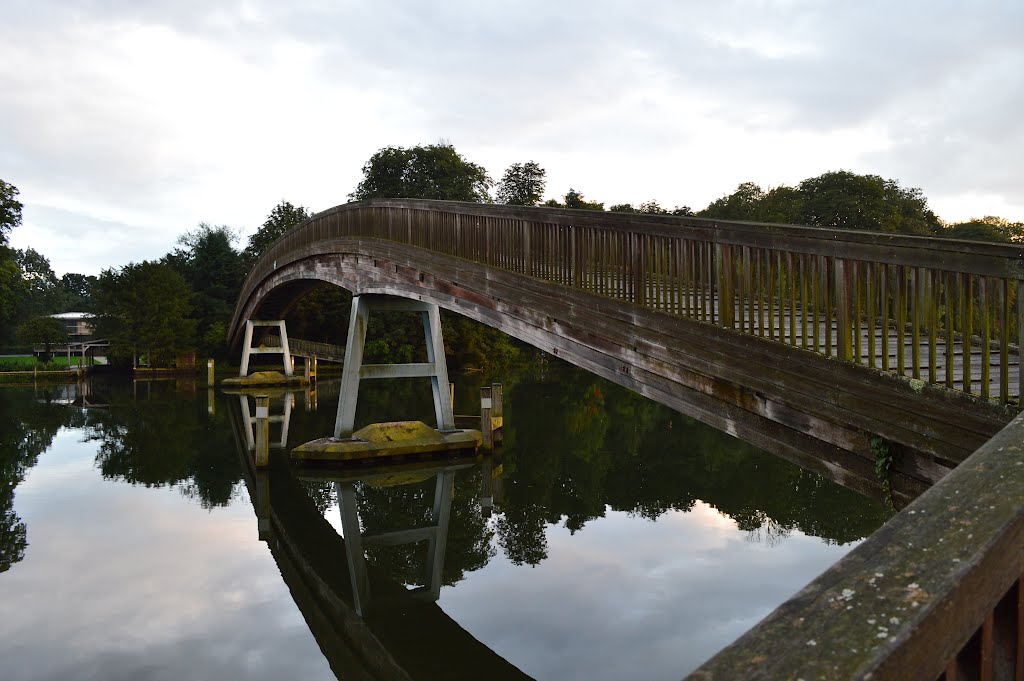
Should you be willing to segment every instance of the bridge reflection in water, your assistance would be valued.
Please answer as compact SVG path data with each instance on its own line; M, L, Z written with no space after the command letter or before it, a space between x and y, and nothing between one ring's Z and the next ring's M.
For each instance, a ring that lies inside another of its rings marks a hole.
M308 466L291 469L285 456L272 456L269 468L256 470L251 452L251 424L246 421L246 396L242 394L240 407L229 412L244 479L257 516L260 538L266 542L295 601L335 674L343 679L472 679L523 680L531 678L472 636L438 607L451 507L455 472L479 466L482 470L481 506L486 511L491 494L492 459L471 453L460 460L426 461L382 467L329 468ZM368 485L420 483L432 477L436 479L430 525L369 534L361 531L356 502L357 488ZM423 587L410 589L367 561L365 548L427 541ZM326 483L335 486L344 536L338 534L313 501L304 483ZM281 403L294 402L296 391L282 391Z

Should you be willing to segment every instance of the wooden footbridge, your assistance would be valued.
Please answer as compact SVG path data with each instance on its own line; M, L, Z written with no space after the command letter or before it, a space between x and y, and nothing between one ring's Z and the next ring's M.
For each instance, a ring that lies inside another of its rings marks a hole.
M396 296L438 305L483 322L568 361L854 487L875 483L875 461L893 460L893 473L926 487L967 461L819 580L813 598L802 593L697 674L697 678L848 678L1021 678L1024 673L1024 466L1024 423L1013 421L1023 395L1019 356L1024 330L1024 249L1016 246L883 234L672 217L405 200L352 203L322 212L287 233L258 262L244 284L229 334L237 347L248 321L283 319L300 296L325 281L362 296ZM889 606L884 630L859 631L880 612L857 620L853 594L866 595L876 572L908 581L883 593ZM763 626L802 626L815 637L798 634L749 644ZM958 549L933 562L922 539ZM846 651L823 667L817 662L824 648Z

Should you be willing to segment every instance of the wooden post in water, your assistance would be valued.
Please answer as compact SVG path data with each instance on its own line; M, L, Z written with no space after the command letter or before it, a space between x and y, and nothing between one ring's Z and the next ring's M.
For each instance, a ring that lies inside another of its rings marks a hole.
M207 386L213 386L215 382L214 377L214 360L212 359L208 359L207 366Z
M503 440L503 388L501 383L492 383L491 388L491 397L492 403L491 412L492 434L492 440L494 444L500 444Z
M255 467L260 468L268 466L269 462L269 395L257 395L254 424L255 458Z
M269 472L265 470L256 470L254 490L255 491L254 506L257 518L258 539L262 541L267 541L271 538L270 501L270 489Z
M493 449L493 435L492 412L493 407L492 390L490 386L481 387L481 407L480 428L483 440L481 445L486 449Z

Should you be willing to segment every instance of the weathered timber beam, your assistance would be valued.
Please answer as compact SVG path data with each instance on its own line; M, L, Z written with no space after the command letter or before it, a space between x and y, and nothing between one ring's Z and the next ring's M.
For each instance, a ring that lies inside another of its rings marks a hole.
M1024 414L1015 419L939 483L932 487L854 550L690 676L693 681L736 679L891 679L932 681L938 678L1024 572Z
M368 379L410 378L421 377L431 377L436 376L437 371L435 363L407 363L403 364L385 364L363 365L360 369L360 379Z

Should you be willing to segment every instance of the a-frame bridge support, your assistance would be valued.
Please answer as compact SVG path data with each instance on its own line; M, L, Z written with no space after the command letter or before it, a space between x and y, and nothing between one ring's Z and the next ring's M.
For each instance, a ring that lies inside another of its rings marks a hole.
M284 320L247 320L246 322L239 376L243 378L248 376L250 357L254 354L268 353L281 354L285 377L291 377L293 373L292 360L287 336L286 324ZM261 345L257 347L252 347L252 343L255 327L275 327L279 329L280 339L280 346L269 346Z
M440 432L455 431L454 419L439 314L438 305L403 298L379 295L353 296L341 387L334 433L334 439L350 438L353 432L359 385L362 379L376 379L430 377L437 428ZM417 313L422 316L426 345L427 363L421 363L366 365L362 363L367 327L371 311L392 311Z
M338 407L333 436L306 443L291 451L294 457L310 460L337 461L458 450L475 449L482 441L481 432L474 430L459 430L455 426L438 305L399 297L373 294L353 296ZM402 422L369 425L355 432L354 426L360 381L367 379L386 379L430 377L437 430L418 422ZM410 312L421 315L425 336L427 361L423 363L381 364L363 364L363 356L370 311Z

